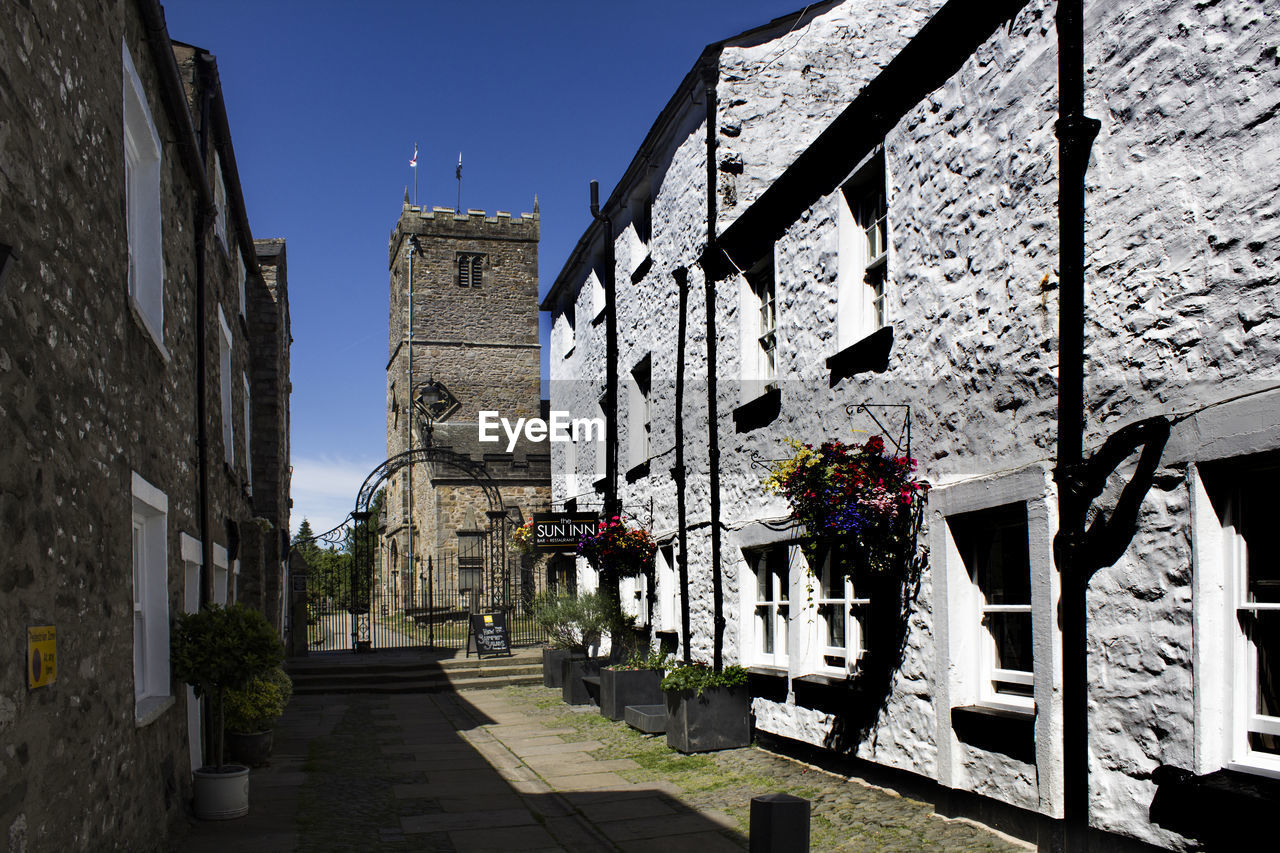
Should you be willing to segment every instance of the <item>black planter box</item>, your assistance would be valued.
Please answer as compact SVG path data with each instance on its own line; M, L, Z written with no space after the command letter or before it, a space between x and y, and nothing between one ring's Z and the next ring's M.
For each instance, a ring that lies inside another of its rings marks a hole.
M695 689L666 693L667 721L666 733L667 745L683 753L701 752L750 746L751 738L749 692L745 686L705 688L700 697Z
M562 662L562 699L566 704L575 705L584 705L591 704L592 700L586 685L582 679L586 676L594 676L599 675L601 664L600 659L590 658L565 658Z
M573 653L568 649L547 648L542 650L543 660L543 682L545 687L552 688L558 688L562 686L563 682L562 661Z
M615 721L624 719L626 707L632 705L654 705L663 703L663 695L659 686L662 676L662 670L614 670L605 668L601 670L600 713L608 719Z

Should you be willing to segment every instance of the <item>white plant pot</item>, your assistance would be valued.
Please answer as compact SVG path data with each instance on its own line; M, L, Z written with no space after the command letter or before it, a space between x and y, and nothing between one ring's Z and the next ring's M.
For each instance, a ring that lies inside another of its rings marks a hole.
M221 768L204 767L194 771L194 801L196 817L207 820L231 819L246 816L249 810L249 768L239 765L227 765Z

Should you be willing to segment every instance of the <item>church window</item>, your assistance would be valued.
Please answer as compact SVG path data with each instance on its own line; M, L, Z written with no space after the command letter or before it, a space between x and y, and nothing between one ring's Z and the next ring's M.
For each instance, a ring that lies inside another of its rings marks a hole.
M484 254L466 253L457 253L458 287L480 287L482 283L482 275L484 258Z

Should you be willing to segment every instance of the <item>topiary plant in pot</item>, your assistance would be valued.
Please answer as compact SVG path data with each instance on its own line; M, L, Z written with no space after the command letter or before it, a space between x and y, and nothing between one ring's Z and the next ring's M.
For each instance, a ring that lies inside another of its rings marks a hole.
M278 667L265 674L255 677L243 688L228 690L225 697L225 709L228 752L234 759L251 767L261 767L267 763L273 749L273 725L283 713L292 695L292 681L282 668Z
M238 604L226 608L213 603L194 613L178 615L176 628L171 638L171 657L175 675L194 689L197 696L209 696L212 704L212 730L217 733L213 743L213 763L194 770L196 815L206 819L223 819L244 816L248 811L248 767L225 764L225 698L228 691L244 688L256 677L266 674L280 665L284 656L283 645L262 614Z
M749 746L751 742L750 701L747 688L748 674L741 666L729 666L719 672L704 664L693 664L672 669L660 683L665 694L667 713L667 745L684 753L700 752Z

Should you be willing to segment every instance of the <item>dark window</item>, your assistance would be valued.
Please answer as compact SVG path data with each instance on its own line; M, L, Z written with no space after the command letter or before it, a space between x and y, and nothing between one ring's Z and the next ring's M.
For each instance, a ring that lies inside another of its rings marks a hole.
M481 287L482 281L484 255L472 253L457 253L457 279L459 287Z

